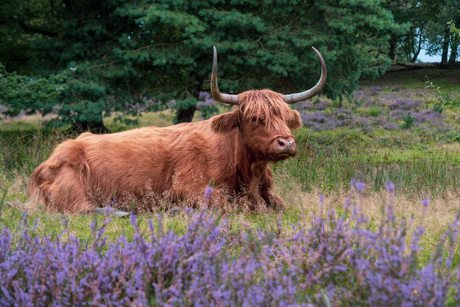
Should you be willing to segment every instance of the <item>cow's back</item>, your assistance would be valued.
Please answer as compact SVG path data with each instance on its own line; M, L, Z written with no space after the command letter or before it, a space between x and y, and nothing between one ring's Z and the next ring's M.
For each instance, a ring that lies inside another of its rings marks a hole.
M93 188L102 191L105 196L119 190L126 190L138 195L142 194L147 188L157 193L161 193L171 188L174 175L178 167L183 167L188 159L197 159L189 156L194 154L190 144L196 143L196 139L203 139L201 136L206 125L201 122L162 128L149 127L131 130L125 132L103 135L95 135L88 132L75 139L81 143L85 149L85 158L90 168L89 180Z
M212 178L219 180L219 176L229 176L230 172L224 170L231 162L233 154L228 151L226 136L211 131L209 120L195 123L183 124L163 128L149 127L136 129L117 133L100 135L85 133L74 140L67 140L58 146L48 160L42 163L33 174L29 186L29 194L34 201L71 213L91 210L91 206L104 205L113 195L128 194L142 199L148 191L158 196L168 192L174 198L187 199L187 195L195 193ZM79 206L88 209L79 210Z

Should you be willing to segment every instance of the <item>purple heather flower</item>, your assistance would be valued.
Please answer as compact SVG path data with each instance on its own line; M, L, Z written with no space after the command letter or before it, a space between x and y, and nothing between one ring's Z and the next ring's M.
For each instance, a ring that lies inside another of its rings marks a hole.
M324 196L325 195L321 194L319 196L319 202L322 204L324 201Z
M308 110L312 109L313 105L314 104L310 101L303 101L296 104L296 109L299 110Z
M111 207L116 203L116 199L114 195L109 203L109 207Z
M354 185L356 181L355 179L352 179L350 183L350 190L353 190L354 189Z
M381 90L381 87L374 86L370 88L371 95L377 95L377 92Z
M396 98L393 104L389 105L388 108L388 109L393 110L409 110L414 109L422 105L421 101L409 99L404 100L400 98Z
M365 92L362 90L358 90L360 91L355 91L354 94L354 98L357 99L361 99L365 96Z
M427 207L430 203L430 199L428 198L426 198L422 200L422 203L424 207Z
M204 203L207 207L208 206L210 201L210 197L213 191L214 191L214 187L213 189L212 185L208 185L206 188L204 195Z
M130 214L130 222L134 227L137 223L137 219L136 215L132 212Z
M188 227L178 233L173 230L154 233L154 224L148 219L150 234L139 231L137 218L133 214L130 219L136 233L130 237L118 236L111 244L102 237L104 226L93 225L93 232L100 233L98 241L80 241L70 235L68 239L41 236L29 229L17 230L13 233L0 224L0 305L79 305L89 302L100 305L127 305L133 302L144 306L155 300L160 305L186 305L189 301L201 306L218 305L291 305L324 305L326 299L333 305L399 305L403 306L446 305L449 301L460 302L460 271L453 266L455 244L445 247L447 240L457 242L457 224L452 224L430 259L420 261L420 240L424 228L418 228L407 246L410 223L387 218L378 229L361 216L354 214L337 215L331 209L326 218L313 218L308 225L303 218L290 226L284 225L283 214L278 215L279 229L244 227L240 229L232 229L232 224L217 220L204 209L191 217ZM359 189L359 181L353 181L353 189ZM18 226L25 228L29 221L24 221ZM316 291L321 284L323 292Z
M366 184L364 183L359 181L355 181L355 186L360 194L363 191L366 186Z
M388 181L388 184L385 186L386 190L390 191L394 191L395 187L392 181Z
M326 110L330 105L331 104L327 101L324 101L322 100L316 103L314 103L315 108L318 110Z
M324 195L322 194L320 194L319 197L320 206L319 211L319 216L321 217L323 213L323 209Z
M394 124L396 123L387 122L383 124L383 129L388 130L397 130L399 128L398 125Z
M205 199L209 201L210 196L214 190L215 189L211 186L209 184L206 188L205 193L204 195Z
M211 98L211 96L209 92L202 91L201 93L200 91L199 98L200 99L207 99Z

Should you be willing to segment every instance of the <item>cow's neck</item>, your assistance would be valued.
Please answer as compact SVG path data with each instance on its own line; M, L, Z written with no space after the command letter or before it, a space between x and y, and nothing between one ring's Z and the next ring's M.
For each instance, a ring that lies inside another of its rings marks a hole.
M255 154L248 151L243 145L240 140L236 140L236 153L235 157L236 161L237 169L239 173L240 177L244 184L248 186L251 193L257 194L258 188L259 190L259 185L266 171L267 166L268 162L257 158Z

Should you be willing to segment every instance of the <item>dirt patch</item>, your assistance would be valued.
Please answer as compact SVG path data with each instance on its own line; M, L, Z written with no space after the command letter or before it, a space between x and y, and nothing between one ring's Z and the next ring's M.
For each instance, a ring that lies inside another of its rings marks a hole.
M8 123L12 121L23 121L27 122L38 121L47 121L57 117L57 115L53 114L48 114L44 116L38 113L30 114L32 115L27 115L25 111L23 110L22 110L19 115L12 117L8 116L0 116L0 119L3 123ZM1 115L1 111L4 111L5 109L0 108L0 115Z
M442 78L439 80L443 81L446 81L453 84L460 84L460 72L459 70L459 74L454 75L450 75Z

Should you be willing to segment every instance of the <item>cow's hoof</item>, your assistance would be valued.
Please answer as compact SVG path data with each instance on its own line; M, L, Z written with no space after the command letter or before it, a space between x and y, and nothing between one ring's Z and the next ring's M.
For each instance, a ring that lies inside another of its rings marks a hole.
M274 194L270 195L268 204L267 202L267 207L274 210L282 210L285 208L285 204L283 200L278 196Z

